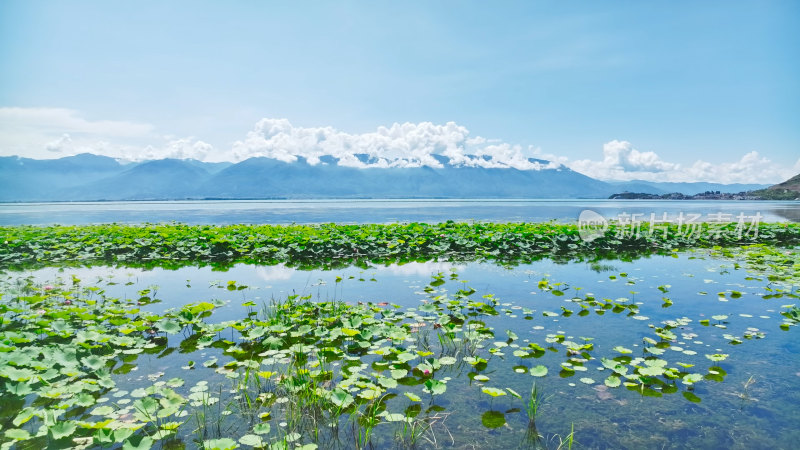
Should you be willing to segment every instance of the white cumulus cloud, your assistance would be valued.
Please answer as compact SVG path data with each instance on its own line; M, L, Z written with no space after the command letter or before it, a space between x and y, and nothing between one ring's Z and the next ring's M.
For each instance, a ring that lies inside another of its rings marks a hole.
M319 164L324 156L337 157L339 165L361 168L376 167L443 167L435 155L441 155L450 159L450 164L462 166L512 168L523 170L537 170L558 165L546 165L529 161L521 146L493 142L481 137L470 137L468 129L453 122L440 125L428 122L395 124L378 127L376 131L358 134L347 133L331 127L300 127L292 125L287 119L276 119L266 118L259 121L243 140L235 142L230 153L217 156L223 159L239 161L252 157L266 157L294 163L299 157L305 158L310 164Z
M130 155L138 159L161 159L165 158L178 159L188 159L205 160L214 150L213 146L205 142L190 137L172 140L160 146L148 146L143 151L136 155Z
M567 166L576 171L600 180L618 180L622 181L639 180L658 182L693 182L698 181L724 183L757 183L770 184L787 179L800 170L800 160L793 168L776 163L754 151L747 152L738 160L722 163L712 163L699 159L691 164L682 164L665 161L653 151L638 151L630 142L614 140L603 145L603 160L586 159L566 162Z
M798 168L786 167L775 163L769 159L760 155L757 151L751 151L742 156L739 160L720 164L713 164L700 160L682 170L683 176L688 179L697 180L712 180L724 183L764 183L769 184L785 180L796 174Z
M98 154L133 161L167 158L238 162L251 157L266 157L292 163L302 156L311 164L320 164L325 156L335 157L338 165L360 168L389 167L443 167L438 155L447 157L451 165L491 168L513 168L523 170L536 170L559 167L559 163L545 164L529 161L528 156L534 154L532 149L478 136L471 136L468 129L453 122L435 124L430 122L410 123L396 123L365 133L349 133L330 127L297 127L285 118L265 118L258 121L250 132L226 149L217 149L200 139L159 135L153 125L126 121L92 120L84 118L78 111L62 108L14 108L0 108L0 155L17 155L41 159L61 157L84 153Z
M661 173L677 169L679 164L670 163L662 160L656 153L648 151L644 152L635 149L631 143L626 141L614 140L603 145L603 159L599 161L585 159L572 162L569 166L574 170L596 178L603 179L627 180L632 179L650 179Z

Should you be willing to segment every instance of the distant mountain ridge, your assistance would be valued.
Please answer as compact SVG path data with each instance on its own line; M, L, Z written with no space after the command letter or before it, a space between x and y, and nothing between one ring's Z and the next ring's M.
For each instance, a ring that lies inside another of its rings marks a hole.
M653 183L644 181L622 182L604 182L581 174L563 166L549 169L549 161L534 159L527 160L543 168L539 170L526 170L452 165L445 155L433 155L443 167L423 167L357 168L338 165L338 159L329 156L321 158L319 164L311 164L302 158L290 163L264 157L247 159L238 163L210 163L193 160L165 159L123 164L111 158L88 153L52 160L39 160L17 157L0 157L0 202L46 201L163 200L204 199L292 199L333 198L607 198L614 193L634 190L658 194L684 189L721 190L734 193L747 186L757 189L767 185L725 185L709 183ZM369 162L369 155L357 155L365 163Z
M735 193L766 188L771 185L757 184L748 184L738 183L726 184L703 182L652 182L640 180L634 180L626 182L610 182L625 187L625 191L653 194L661 194L680 193L684 195L691 195L709 191L713 192L718 191L725 193Z

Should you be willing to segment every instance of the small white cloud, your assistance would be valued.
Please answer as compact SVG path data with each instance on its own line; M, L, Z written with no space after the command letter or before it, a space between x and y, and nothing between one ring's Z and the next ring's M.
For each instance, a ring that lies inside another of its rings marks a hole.
M297 273L297 269L289 268L282 264L272 266L261 266L256 269L256 273L259 278L265 281L274 281L289 280Z
M58 139L47 144L45 147L48 152L61 153L70 152L72 145L72 141L69 134L65 133Z
M412 262L400 265L395 264L375 268L376 273L387 272L395 276L418 276L429 277L441 273L450 273L454 268L458 271L462 270L465 266L444 262Z
M167 158L185 159L190 158L203 160L215 151L210 144L191 138L180 138L157 136L152 125L125 121L98 120L94 121L82 117L78 111L62 108L34 108L0 107L0 155L16 155L34 158L49 158L69 156L81 153L90 153L134 161Z
M530 147L533 158L541 160L550 161L546 168L558 168L562 166L566 166L569 162L569 158L549 153L543 152L541 148L535 147Z
M165 147L154 152L163 158L184 159L191 159L204 160L214 150L211 145L202 141L191 138L184 138L170 141Z

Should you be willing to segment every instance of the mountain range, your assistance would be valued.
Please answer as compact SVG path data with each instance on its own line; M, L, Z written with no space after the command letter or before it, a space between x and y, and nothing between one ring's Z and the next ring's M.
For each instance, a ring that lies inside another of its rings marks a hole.
M108 157L85 153L60 159L38 160L14 156L0 157L0 202L222 199L393 198L605 198L623 191L659 194L678 192L689 194L705 191L738 192L770 187L762 184L659 183L643 181L605 182L583 175L564 166L538 170L520 170L512 168L489 168L452 165L446 156L436 155L443 167L385 168L355 168L338 165L334 157L322 157L320 163L312 165L302 158L290 163L268 158L252 158L236 163L211 163L194 160L161 159L134 163L124 163ZM547 161L531 159L531 162L547 165ZM366 163L368 155L356 155Z

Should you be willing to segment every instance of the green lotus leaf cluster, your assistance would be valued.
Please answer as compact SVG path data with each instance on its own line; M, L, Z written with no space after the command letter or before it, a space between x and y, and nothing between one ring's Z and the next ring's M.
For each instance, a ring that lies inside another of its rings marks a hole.
M408 224L316 225L231 225L225 226L170 224L125 225L115 224L72 226L0 226L0 268L27 268L53 265L120 264L149 267L160 266L170 268L189 265L212 265L225 267L240 262L272 265L282 263L302 267L338 267L370 261L388 263L438 259L465 260L492 260L504 263L522 263L542 258L565 259L624 259L691 248L730 248L756 244L790 247L800 244L800 223L759 223L758 233L736 233L736 223L726 224L718 231L719 224L699 224L698 232L688 235L675 225L655 234L643 233L623 239L616 238L625 225L612 222L604 235L589 242L581 239L577 225L552 223L460 223L450 221L439 224L413 223ZM554 286L555 295L562 291Z

